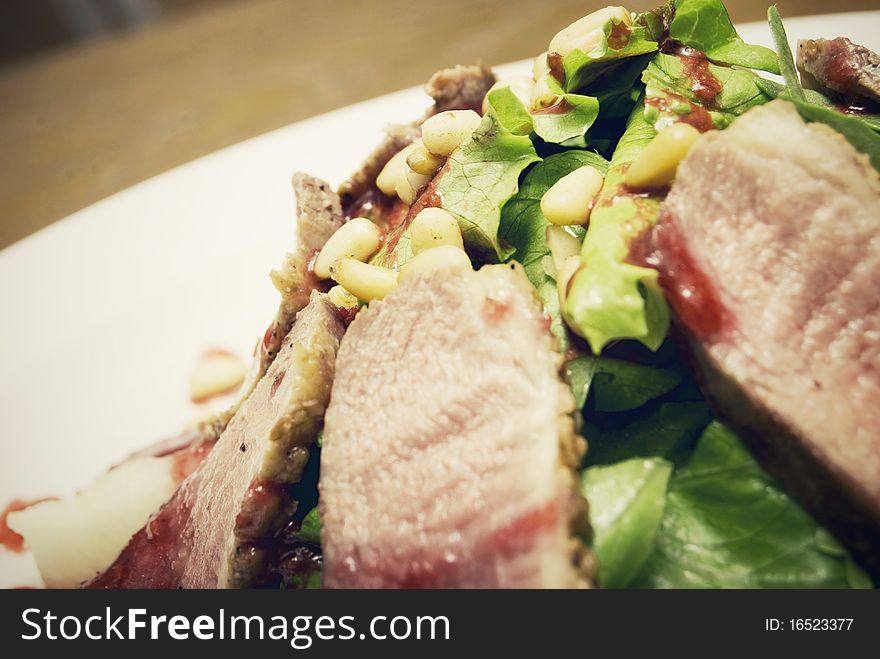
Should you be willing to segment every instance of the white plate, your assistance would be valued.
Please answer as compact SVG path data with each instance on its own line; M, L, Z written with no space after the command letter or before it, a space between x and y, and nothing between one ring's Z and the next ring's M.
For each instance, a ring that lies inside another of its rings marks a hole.
M338 184L359 165L388 122L406 122L419 116L430 101L419 89L409 89L291 125L191 162L117 194L79 212L0 252L0 309L4 309L0 350L3 434L0 461L0 511L11 499L67 495L131 451L174 433L205 409L188 401L187 381L198 356L207 348L225 347L246 358L272 317L278 298L266 275L293 245L294 203L288 180L294 170L303 170ZM877 49L880 11L786 20L792 42L801 37L844 35ZM0 549L0 587L41 584L30 555L14 555ZM771 45L766 24L745 24L739 31L746 41ZM528 62L498 67L499 74L528 71Z

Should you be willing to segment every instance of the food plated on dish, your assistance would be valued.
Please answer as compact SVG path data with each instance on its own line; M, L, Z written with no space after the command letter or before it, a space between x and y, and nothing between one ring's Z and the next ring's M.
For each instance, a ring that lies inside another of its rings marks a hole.
M295 175L297 247L271 275L282 300L233 407L178 438L136 454L69 501L44 502L8 516L10 527L25 537L49 586L126 587L868 587L880 568L880 371L878 264L880 197L876 54L845 39L804 41L793 58L776 10L769 13L778 52L742 42L719 1L679 0L637 16L619 6L598 10L557 33L528 77L500 80L480 64L440 71L427 84L435 105L419 121L389 129L387 138L338 191L305 173ZM95 512L107 498L119 502L113 518Z

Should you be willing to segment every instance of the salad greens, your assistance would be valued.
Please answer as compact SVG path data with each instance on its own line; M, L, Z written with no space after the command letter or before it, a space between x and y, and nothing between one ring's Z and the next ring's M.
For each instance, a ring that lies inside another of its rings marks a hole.
M657 532L654 549L634 583L638 587L668 587L683 588L706 587L784 588L790 587L839 588L869 586L870 582L837 543L794 503L758 465L736 436L718 422L713 422L703 434L689 462L670 477L663 519Z
M804 120L826 124L846 138L855 149L867 155L875 169L880 170L880 116L870 114L850 115L834 110L832 102L820 94L803 88L799 80L785 30L775 4L768 9L768 20L773 38L778 52L782 73L785 80L784 92L776 87L775 92L776 96L792 102ZM773 85L762 81L761 84L764 89L774 89Z
M669 26L669 34L670 38L704 53L710 61L718 64L733 65L779 74L780 70L776 54L771 50L762 46L746 44L739 36L731 22L727 10L721 0L676 0L674 14Z
M589 449L582 468L582 487L590 503L600 584L606 587L871 587L871 583L842 546L791 499L750 455L736 435L717 421L668 339L670 315L654 269L629 261L630 242L655 225L666 190L634 190L626 187L626 171L661 129L681 120L702 130L725 129L739 114L778 97L792 102L805 120L822 122L837 130L880 169L880 117L844 115L823 94L801 87L778 11L771 6L768 17L777 52L745 43L737 33L721 0L670 0L655 10L633 17L618 8L605 9L566 28L537 61L532 99L522 100L509 87L497 86L487 95L487 112L477 131L454 152L434 184L445 208L459 220L467 250L479 262L519 260L551 319L551 327L568 359L564 370L583 418ZM541 211L541 198L561 178L585 165L605 173L604 185L593 204L587 228L570 227L578 268L559 295L560 274L547 238L550 224ZM321 535L316 508L304 517L300 534L317 543ZM393 248L397 266L413 257L406 231ZM756 76L754 70L783 74L785 85ZM388 247L377 258L390 259Z
M591 520L595 537L594 548L599 564L598 579L605 588L621 588L627 586L639 573L652 552L666 503L666 489L672 469L670 462L657 458L633 458L613 465L592 467L585 470L582 476L582 489L591 506Z
M546 229L550 225L541 212L540 201L549 188L561 178L580 167L590 165L604 172L608 163L597 154L590 151L573 149L552 155L533 167L525 177L518 192L505 205L502 211L499 235L502 241L515 249L511 257L523 265L526 274L537 290L551 319L551 330L567 349L568 337L560 312L555 279L546 273L543 260L551 255L546 236Z
M655 224L666 190L631 190L625 185L626 171L653 138L670 123L684 120L701 130L724 129L741 113L779 97L793 102L806 120L830 124L880 167L880 119L842 115L824 95L801 88L778 13L772 7L768 15L779 55L764 47L746 44L738 35L721 0L672 0L629 21L616 10L604 10L571 26L553 40L566 51L538 59L535 79L542 103L533 107L505 87L494 88L487 97L488 114L473 140L466 143L441 181L444 205L462 220L468 248L521 262L551 318L551 329L569 355L564 371L584 420L582 433L590 445L582 470L582 486L591 507L600 584L606 587L857 587L871 584L844 549L770 479L731 431L715 420L708 405L667 342L669 312L654 270L629 261L630 241ZM580 242L580 266L567 285L562 309L547 233L549 223L541 212L540 199L562 177L586 164L606 173L604 184L593 206L587 229L568 229ZM602 354L610 345L636 342L669 358L647 359L630 349L622 359ZM786 86L758 77L753 70L784 74Z
M437 192L443 200L443 207L458 219L464 239L470 247L481 253L491 252L500 260L506 260L515 251L498 239L498 231L501 219L501 207L517 192L520 173L531 164L540 160L530 139L526 136L513 134L489 113L473 134L447 161L448 172L439 178Z
M642 105L637 105L612 157L603 188L595 204L581 252L582 267L573 277L567 297L565 311L578 333L587 339L593 352L597 354L612 340L627 338L639 340L651 349L657 349L665 338L669 325L669 312L658 283L656 270L627 262L630 241L656 222L662 195L657 192L632 193L625 186L625 174L628 167L657 133L645 119Z

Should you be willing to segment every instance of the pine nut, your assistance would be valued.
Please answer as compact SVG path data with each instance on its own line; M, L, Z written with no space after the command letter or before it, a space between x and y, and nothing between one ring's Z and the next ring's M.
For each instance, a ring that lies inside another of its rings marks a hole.
M441 245L422 252L406 263L403 267L400 274L400 281L404 282L419 274L443 270L458 272L469 271L473 268L469 258L463 250L451 245Z
M588 222L593 202L601 189L603 182L603 174L594 167L588 165L576 169L560 179L543 195L540 203L542 212L548 221L556 225L582 225Z
M587 54L605 43L604 27L610 20L627 25L632 25L632 16L626 8L619 6L609 6L592 13L576 21L556 34L550 42L549 50L564 56L577 49Z
M638 188L663 188L673 181L679 164L702 134L691 125L678 121L657 134L630 166L626 173L625 182L627 186Z
M409 168L415 173L425 175L432 175L444 164L445 159L428 151L420 141L417 146L407 157L406 162Z
M385 194L391 196L397 194L396 188L400 179L405 178L406 168L406 162L409 154L418 147L418 142L405 147L391 158L383 168L377 177L376 184L380 191Z
M556 272L560 271L565 260L572 256L580 255L581 247L581 242L564 228L559 226L550 225L546 227L545 234L546 241L551 254L554 267Z
M428 151L439 156L448 156L466 140L476 129L482 120L481 116L473 110L450 110L435 115L427 119L422 125L422 140Z
M450 245L463 250L463 239L457 219L450 213L441 208L428 207L419 212L413 220L410 226L411 244L414 254L419 254L432 248L442 245Z
M397 273L391 269L369 264L350 258L346 258L335 262L331 267L331 278L360 300L369 301L383 298L397 287Z
M547 59L549 53L545 52L535 58L533 65L533 83L530 95L530 106L532 110L542 109L553 105L557 102L559 97L556 93L550 86L548 80L551 75L549 65Z
M418 174L405 165L405 173L403 178L399 180L396 187L396 191L400 199L406 203L411 205L431 180L433 176L429 175Z
M327 241L315 260L314 267L314 272L317 277L324 279L331 277L331 267L337 261L344 258L352 258L362 261L366 261L378 251L381 241L381 229L367 218L357 217L347 222L334 232Z
M328 297L333 304L340 309L354 309L358 307L358 299L343 287L339 285L334 285L328 292Z
M566 311L566 304L569 286L573 277L577 274L583 264L579 256L572 256L567 258L557 272L556 285L561 315L566 324L573 333L583 337L582 331Z

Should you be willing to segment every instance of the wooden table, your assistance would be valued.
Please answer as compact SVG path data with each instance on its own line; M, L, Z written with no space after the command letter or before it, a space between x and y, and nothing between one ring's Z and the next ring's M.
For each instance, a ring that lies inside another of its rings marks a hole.
M177 165L249 137L334 108L423 82L438 67L481 59L492 65L540 53L556 30L604 3L576 0L448 0L419 3L411 0L323 0L316 2L257 0L248 2L217 2L196 11L180 12L139 31L63 50L0 70L0 248L106 196ZM832 6L819 0L779 0L782 16L876 8L878 0L842 0ZM768 0L729 0L728 5L736 22L764 19ZM644 10L657 2L628 2L630 10Z

